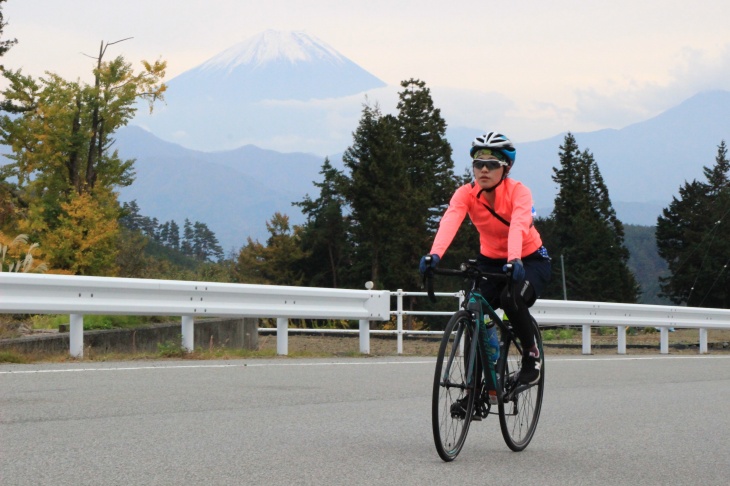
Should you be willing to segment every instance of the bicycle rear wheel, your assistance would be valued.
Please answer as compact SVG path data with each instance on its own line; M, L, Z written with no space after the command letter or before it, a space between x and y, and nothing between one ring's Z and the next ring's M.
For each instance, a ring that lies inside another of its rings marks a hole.
M445 329L438 355L434 378L432 404L432 426L435 445L439 455L445 461L452 461L460 452L465 442L473 412L475 395L473 383L479 380L472 372L472 384L467 383L470 344L473 340L474 327L470 312L462 310L453 315Z
M506 338L508 342L503 345L500 360L501 381L504 388L504 394L499 400L499 410L500 426L504 440L510 449L514 451L524 450L530 442L534 434L539 418L543 395L545 372L545 365L542 338L537 324L533 318L532 323L534 337L542 357L542 364L539 382L533 385L520 385L516 379L521 367L522 353L522 347L512 339Z

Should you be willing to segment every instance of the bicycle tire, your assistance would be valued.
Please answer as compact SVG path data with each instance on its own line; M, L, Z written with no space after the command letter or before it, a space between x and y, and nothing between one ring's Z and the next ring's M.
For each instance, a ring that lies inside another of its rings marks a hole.
M522 349L514 339L507 338L502 345L499 368L504 395L498 398L500 426L504 440L510 449L517 452L524 450L533 438L538 422L542 404L545 375L545 364L542 338L536 321L532 319L533 334L542 357L542 364L539 381L535 384L513 394L511 393L518 387L517 378L521 365Z
M432 424L434 441L439 456L446 462L454 460L464 446L473 412L476 393L471 385L467 383L469 345L473 340L474 325L471 314L464 309L454 314L445 328L437 359L434 377L432 403ZM452 407L457 400L466 398L466 409L463 417L452 414ZM478 382L478 376L472 382Z

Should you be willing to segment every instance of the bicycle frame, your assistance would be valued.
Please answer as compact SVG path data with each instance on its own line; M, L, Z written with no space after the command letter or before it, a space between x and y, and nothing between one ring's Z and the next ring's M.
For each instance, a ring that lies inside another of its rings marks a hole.
M477 369L475 361L478 353L481 361L482 374L488 390L495 390L499 401L509 401L516 395L530 388L535 385L519 385L509 390L505 390L499 378L502 374L503 361L498 359L496 363L490 362L479 335L486 330L483 317L484 313L498 326L504 339L500 344L500 353L505 353L512 341L521 352L521 346L515 338L514 330L511 325L502 320L488 301L478 291L480 279L487 278L507 280L512 277L508 274L482 274L478 272L468 276L471 285L467 291L462 306L466 310L472 313L474 326L474 336L469 353L469 358L467 378L467 385L473 387L479 393L475 386L473 373ZM469 273L469 268L460 271L448 270L431 270L431 275L424 276L428 283L428 292L430 300L435 301L431 277L435 273L452 276L457 275L462 276ZM447 366L444 371L445 377L453 364L454 356L450 356ZM476 301L480 309L474 309L469 307L472 300ZM462 337L460 331L458 339Z

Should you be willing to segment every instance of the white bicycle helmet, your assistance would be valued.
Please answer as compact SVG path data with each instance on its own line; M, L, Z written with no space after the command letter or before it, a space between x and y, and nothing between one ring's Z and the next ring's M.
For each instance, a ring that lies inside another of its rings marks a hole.
M511 168L515 160L516 154L515 148L511 141L504 135L496 132L489 132L475 138L470 149L470 157L474 158L475 153L482 149L488 149L496 151L504 155L507 160L504 160L509 163L509 167Z

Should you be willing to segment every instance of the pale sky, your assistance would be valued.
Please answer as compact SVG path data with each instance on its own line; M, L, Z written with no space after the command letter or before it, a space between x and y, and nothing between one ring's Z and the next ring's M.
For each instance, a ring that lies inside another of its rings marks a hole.
M6 67L37 76L48 70L67 78L87 80L93 62L82 54L96 55L100 42L135 37L111 48L110 55L123 54L129 61L166 59L169 66L167 80L198 65L227 48L267 29L303 31L316 37L391 86L411 77L423 79L433 91L435 102L449 125L475 127L498 125L516 141L537 140L569 130L576 132L622 127L653 116L702 90L730 88L730 0L619 0L605 1L565 0L483 0L479 1L377 0L354 2L315 0L10 0L2 5L5 22L4 39L17 38L19 42L1 61Z

